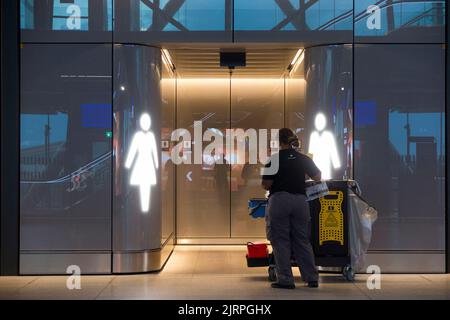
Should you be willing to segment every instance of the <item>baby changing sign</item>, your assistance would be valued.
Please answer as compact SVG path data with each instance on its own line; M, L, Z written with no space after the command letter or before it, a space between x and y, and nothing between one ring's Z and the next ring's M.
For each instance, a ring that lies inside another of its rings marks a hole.
M321 208L319 215L319 243L321 246L324 242L333 241L339 242L342 245L344 245L344 219L343 214L342 207L344 196L342 191L329 191L329 194L319 199Z

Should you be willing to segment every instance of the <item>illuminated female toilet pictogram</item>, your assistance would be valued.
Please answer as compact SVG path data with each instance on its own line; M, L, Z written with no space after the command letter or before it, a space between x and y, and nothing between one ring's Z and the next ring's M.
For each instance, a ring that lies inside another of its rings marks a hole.
M331 132L324 130L326 126L326 120L325 116L321 113L316 115L315 122L315 127L317 131L313 131L310 137L309 150L308 152L313 155L313 160L317 166L321 171L323 179L332 179L331 168L337 169L341 167L340 159L339 158L335 141L333 134Z
M140 126L142 130L137 132L133 137L125 164L125 168L133 170L131 172L130 185L139 186L140 192L141 208L142 212L148 212L150 205L151 186L157 184L157 180L156 171L159 165L158 162L158 153L156 141L153 132L149 131L151 126L151 117L147 114L143 114L140 119Z

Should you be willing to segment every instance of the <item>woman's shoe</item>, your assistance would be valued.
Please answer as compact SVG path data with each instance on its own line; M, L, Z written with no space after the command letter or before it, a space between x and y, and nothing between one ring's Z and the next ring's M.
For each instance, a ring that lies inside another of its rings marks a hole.
M308 282L307 286L310 288L318 288L318 286L319 286L317 281L312 281Z
M295 285L293 284L288 285L282 284L275 282L276 283L272 283L271 286L272 288L287 289L295 289Z

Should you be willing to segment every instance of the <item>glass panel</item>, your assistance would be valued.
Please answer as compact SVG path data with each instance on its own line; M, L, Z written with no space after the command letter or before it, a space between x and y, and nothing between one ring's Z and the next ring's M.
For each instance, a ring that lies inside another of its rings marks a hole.
M225 30L225 9L226 1L222 0L186 0L173 17L189 30L196 31L206 30L211 31L221 31Z
M140 4L140 31L145 31L152 27L153 21L153 9L141 1Z
M151 44L165 42L232 42L232 0L127 0L119 1L115 0L115 6L114 37L116 42L130 42Z
M106 31L112 31L112 22L113 0L74 0L70 1L56 0L51 1L33 0L20 0L20 27L22 31L22 42L79 42L110 41L112 34Z
M308 152L307 141L310 139L306 133L306 83L304 71L304 57L300 57L303 61L299 60L298 64L291 71L286 78L286 86L285 97L286 105L285 109L286 115L286 126L293 130L299 138L301 152L305 153Z
M375 1L377 0L360 0L355 2L355 36L359 37L358 41L371 41L377 38L382 38L380 41L399 42L445 42L445 0L427 0L417 1L395 0Z
M134 1L129 1L120 4L121 10L116 12L122 17L129 15L131 22L131 31L224 31L226 28L226 6L230 3L225 0L164 0L150 1L146 0ZM135 15L136 10L140 13Z
M284 19L286 18L286 13L281 10L281 9L274 0L260 0L256 3L253 1L239 0L235 0L234 8L235 6L235 30L270 30Z
M445 103L445 49L438 45L358 45L355 49L355 177L361 185L364 197L378 209L378 219L375 224L371 248L375 250L444 250L445 246L445 163L444 119Z
M306 140L308 145L304 147L305 152L311 153L315 162L322 171L322 179L349 179L352 175L352 51L351 45L337 45L335 46L321 46L306 49L305 60L306 98L305 102L306 106ZM325 120L325 127L322 129L318 121L322 115ZM331 135L332 139L326 138Z
M53 3L53 11L52 30L80 30L84 31L88 30L88 0L74 0L73 3L65 3L64 1L56 0Z
M256 79L237 78L232 79L231 96L231 123L233 129L242 129L245 131L248 129L267 129L270 139L270 129L278 129L283 127L284 123L284 77L271 79L270 78ZM253 219L248 215L247 203L250 198L264 198L265 192L261 187L260 163L252 165L246 157L246 164L233 164L231 167L231 237L260 237L265 238L265 223L264 219ZM262 164L266 162L265 159L261 159Z
M20 195L21 235L20 244L21 250L110 250L111 246L111 76L111 45L23 45L21 52L21 88Z
M176 80L174 76L173 72L167 59L163 57L163 62L161 86L162 95L161 116L161 132L162 146L161 166L162 214L162 244L173 234L175 225L175 166L171 158L172 145L171 140L171 134L175 127Z
M20 3L20 28L23 29L33 29L34 27L34 0L21 0Z
M307 2L307 7L305 15L306 23L307 28L311 30L352 30L353 26L352 24L353 12L353 2L346 0L321 0L317 1L311 1Z
M235 0L235 30L240 31L250 31L267 30L278 31L283 30L287 31L298 30L352 30L352 26L353 0L312 0L308 1L302 0L291 1L285 0L278 1L272 0L249 1L245 0Z
M114 45L114 52L114 209L113 213L114 225L114 250L145 250L161 248L161 229L162 225L161 214L161 160L160 156L161 130L161 52L160 48L136 45Z
M230 167L224 158L225 150L218 148L214 154L214 158L204 158L202 150L211 143L207 141L200 146L193 144L191 139L184 147L184 153L194 161L195 148L200 148L203 164L183 164L177 165L177 221L177 236L182 238L189 237L230 237L230 191L229 181ZM225 136L225 131L230 125L229 117L230 103L230 80L226 78L206 78L194 79L179 78L177 82L177 111L177 127L186 129L194 139L194 121L201 121L202 125L201 131L202 135L207 130L220 136Z

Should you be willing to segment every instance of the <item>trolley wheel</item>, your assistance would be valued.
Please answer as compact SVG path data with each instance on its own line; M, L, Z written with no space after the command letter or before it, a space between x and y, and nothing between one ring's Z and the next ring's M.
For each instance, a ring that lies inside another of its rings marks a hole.
M268 269L269 281L274 282L277 280L276 271L275 272L275 267L269 267Z
M355 277L355 272L351 265L348 265L344 267L342 273L344 277L347 281L354 281Z

